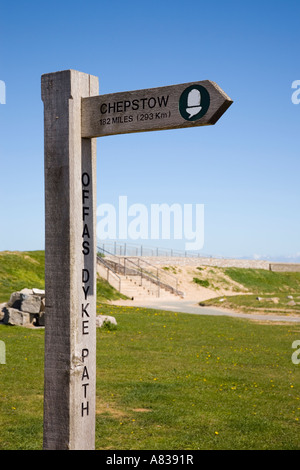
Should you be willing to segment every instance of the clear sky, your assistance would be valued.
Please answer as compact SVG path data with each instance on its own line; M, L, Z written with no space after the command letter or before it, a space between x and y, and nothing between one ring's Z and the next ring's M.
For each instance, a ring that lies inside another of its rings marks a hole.
M235 102L214 126L98 138L97 189L98 204L109 203L118 206L119 196L127 196L129 204L139 203L148 206L156 203L205 204L205 241L202 253L225 256L264 255L276 256L300 254L299 180L300 106L292 102L292 82L300 80L299 57L299 32L300 0L247 1L231 0L210 2L199 0L122 1L110 0L18 1L1 2L0 19L0 79L6 83L6 104L0 104L0 201L0 250L31 250L44 248L44 205L43 106L40 89L41 74L68 69L76 69L99 77L101 94L155 87L209 79L217 82ZM168 246L184 250L184 241L170 240ZM149 241L153 245L167 245L163 240Z

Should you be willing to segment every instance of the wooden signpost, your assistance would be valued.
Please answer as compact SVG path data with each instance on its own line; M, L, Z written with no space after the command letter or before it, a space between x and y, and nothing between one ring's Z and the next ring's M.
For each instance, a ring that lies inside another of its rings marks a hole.
M118 134L209 125L214 124L233 102L213 81L203 81L150 89L103 95L98 96L98 77L71 70L42 75L42 97L44 104L45 164L45 285L46 295L45 318L44 433L44 449L92 450L95 446L96 370L96 150L96 137Z
M204 81L143 90L124 92L90 97L82 100L82 137L98 137L117 134L181 128L214 124L233 102L214 82L206 80Z

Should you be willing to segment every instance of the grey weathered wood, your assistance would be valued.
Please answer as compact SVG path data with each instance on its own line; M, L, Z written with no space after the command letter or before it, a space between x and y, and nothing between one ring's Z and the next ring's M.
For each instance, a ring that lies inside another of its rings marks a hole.
M98 94L98 78L72 70L42 75L42 97L44 104L45 162L45 286L46 296L45 319L45 368L44 409L44 449L93 449L95 440L96 337L96 236L95 230L96 190L96 149L94 139L81 139L81 98ZM89 280L84 282L88 277L82 278L89 270ZM83 174L88 174L89 178L85 177L83 186ZM84 240L90 244L83 245Z
M46 75L42 76L42 97L44 104L45 146L45 283L46 295L45 318L45 381L44 404L44 449L93 449L95 442L96 354L96 226L95 222L96 202L96 145L94 137L126 133L200 126L214 124L233 102L215 83L209 80L165 87L98 96L98 78L71 70ZM201 104L197 93L201 91ZM203 104L207 95L207 107Z
M180 128L202 126L215 124L217 121L233 102L217 84L208 80L150 89L122 92L85 98L82 101L82 137L97 137L118 134ZM201 85L207 90L210 96L210 105L206 114L198 120L194 121L185 120L179 112L179 99L184 90L193 85Z

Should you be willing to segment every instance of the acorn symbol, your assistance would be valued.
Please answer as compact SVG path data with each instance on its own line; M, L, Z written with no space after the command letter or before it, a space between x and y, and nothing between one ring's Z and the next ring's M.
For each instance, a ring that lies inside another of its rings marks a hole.
M202 108L200 105L201 103L201 94L199 90L197 89L192 89L189 93L187 99L187 106L186 111L189 115L189 118L191 118L200 112Z

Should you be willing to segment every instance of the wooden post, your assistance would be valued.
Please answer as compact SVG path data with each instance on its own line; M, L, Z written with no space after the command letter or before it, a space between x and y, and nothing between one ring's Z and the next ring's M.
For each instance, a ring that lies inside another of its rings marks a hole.
M95 139L81 139L81 100L98 94L98 78L72 70L42 75L42 98L44 103L45 151L45 283L46 298L45 321L44 436L44 449L60 450L64 449L77 450L95 449L95 403L96 369L96 235L95 227L96 195L96 146Z
M95 442L96 352L96 225L95 221L96 203L96 137L127 133L210 125L215 124L233 102L217 84L208 80L153 89L141 90L98 96L98 81L96 77L72 70L42 75L42 98L44 103L45 137L45 280L46 297L45 318L45 377L44 408L44 449L94 450Z

